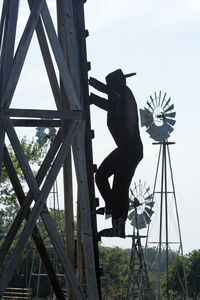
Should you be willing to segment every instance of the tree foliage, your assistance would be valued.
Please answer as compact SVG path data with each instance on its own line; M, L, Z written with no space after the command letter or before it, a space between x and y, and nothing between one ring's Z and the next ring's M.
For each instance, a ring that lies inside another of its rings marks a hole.
M194 300L199 299L200 299L200 250L195 250L193 251L187 255L187 277L189 294Z
M103 269L103 275L101 279L102 295L103 299L107 300L116 299L125 299L127 291L128 283L129 267L130 255L130 250L126 250L118 248L100 247L100 264Z
M8 174L4 165L5 164L3 164L1 172L0 193L1 201L1 205L4 205L6 209L11 209L10 214L13 214L15 211L19 206L18 202L15 196L12 185L8 176ZM30 141L25 137L23 137L20 142L26 158L33 170L37 170L38 165L40 165L42 157L44 156L44 148L33 139ZM11 145L8 145L7 148L14 167L19 179L22 184L24 184L24 178L23 173L15 154Z
M171 298L174 299L184 299L184 289L185 285L184 280L184 273L183 263L185 267L185 272L188 291L189 297L190 297L194 300L196 300L200 299L200 250L195 250L187 254L182 258L181 256L177 256L174 262L170 265L169 270L169 286L170 288L169 293ZM166 292L166 280L163 280L163 291Z
M1 171L0 192L0 200L1 198L0 207L0 225L2 230L0 234L0 244L2 239L8 231L10 225L13 218L17 214L19 207L19 203L16 197L16 195L5 167L3 163ZM44 155L44 148L33 139L31 141L24 137L23 137L20 142L26 158L34 172L38 169L38 164L39 166ZM7 148L13 165L20 182L25 190L27 189L25 185L24 176L21 168L11 145L8 145Z

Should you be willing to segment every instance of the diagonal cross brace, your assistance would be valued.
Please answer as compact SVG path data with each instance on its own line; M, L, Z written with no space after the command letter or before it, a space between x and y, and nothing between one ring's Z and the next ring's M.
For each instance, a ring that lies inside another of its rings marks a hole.
M21 207L11 226L9 231L1 247L0 252L0 263L4 260L5 256L11 245L13 240L28 212L30 208L31 204L33 200L33 196L31 192L29 191L21 206ZM38 186L40 186L45 177L58 150L60 146L62 139L62 134L61 129L60 129L51 145L51 146L38 172L36 176L36 180L38 184ZM16 172L11 173L11 167L8 167L7 170L8 174L10 178L12 182L12 178ZM16 194L19 199L24 196L22 196L22 194L21 189L19 189L18 194ZM16 184L18 177L16 175L16 179L13 180L12 185Z
M10 105L18 81L30 43L32 36L40 14L42 8L45 0L41 0L39 3L35 1L25 29L18 47L14 60L10 63L8 65L9 70L4 74L6 80L1 84L0 99L0 105L1 107ZM1 172L1 168L3 157L3 152L5 133L0 123L0 174ZM8 26L7 32L4 32L4 35L8 35L6 40L10 40L9 41L11 45L10 39L15 39L15 34L13 37L13 31L9 30L11 26ZM14 11L18 5L18 1L12 1L12 7ZM1 67L0 74L5 70L4 64L1 63L0 69ZM9 51L13 57L14 48ZM2 47L5 48L7 44L5 40ZM9 22L13 21L13 25L14 27L14 19ZM14 47L14 41L12 46ZM15 21L17 21L16 17ZM8 6L8 1L7 4ZM3 27L2 23L1 24ZM12 65L12 70L11 68Z
M0 64L0 95L2 96L4 92L5 86L7 82L13 63L13 58L15 42L16 32L16 27L18 14L18 10L19 0L15 0L17 1L10 1L4 2L8 4L7 5L5 16L3 16L4 12L2 10L2 22L5 23L3 27L4 28L3 35L3 40L0 44L1 45L2 45L1 49ZM3 20L4 18L5 22Z
M35 226L32 233L32 237L44 265L47 274L53 288L55 294L57 298L61 300L65 300L65 296L64 295L56 274L56 273L50 260L49 255L37 226L36 224ZM17 175L11 159L9 155L8 151L6 147L4 147L4 163L14 189L20 204L21 206L25 200L26 196L25 195L19 179ZM31 211L30 208L28 212L26 215L26 220L28 220L28 217ZM13 239L9 241L12 243ZM6 252L9 250L5 248ZM10 231L8 232L11 232L11 228ZM14 229L16 229L15 226ZM0 260L1 261L4 259Z
M16 52L14 59L13 65L3 96L1 102L1 106L6 106L7 108L10 104L17 85L19 78L28 50L33 34L34 31L43 6L45 1L41 0L42 1L34 1L34 5L33 6L28 20L24 31Z
M52 167L40 192L37 186L37 192L34 188L35 184L33 186L31 183L31 190L34 196L37 200L34 206L27 222L17 244L2 276L0 282L0 296L2 295L12 275L21 256L21 254L25 246L37 220L40 214L40 213L50 237L51 241L55 248L57 254L62 263L69 281L71 285L75 295L77 299L85 299L77 281L74 271L63 247L58 237L55 226L48 214L47 211L43 210L45 202L56 177L60 169L67 154L79 127L80 122L74 121L72 125L66 138L65 138L56 158L55 159ZM2 118L5 127L17 157L26 176L24 177L28 177L28 181L30 181L30 169L28 163L24 163L22 156L23 156L22 150L18 146L19 141L17 139L16 134L9 119L5 118L6 119ZM36 183L34 178L34 182ZM28 183L30 186L30 182Z
M57 36L49 11L46 2L41 13L44 24L54 55L60 74L65 91L66 94L71 107L71 109L77 110L80 109L80 105L76 90L75 90L74 86L68 67L61 47Z

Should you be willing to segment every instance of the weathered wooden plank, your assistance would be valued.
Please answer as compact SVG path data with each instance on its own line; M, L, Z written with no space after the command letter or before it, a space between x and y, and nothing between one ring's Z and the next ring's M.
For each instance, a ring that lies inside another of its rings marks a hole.
M2 167L3 155L4 142L5 138L5 131L3 127L3 125L1 121L1 118L0 121L0 178L1 176L1 171Z
M79 280L81 287L83 283L83 250L82 243L81 226L81 222L80 205L80 199L79 190L78 188L77 197L77 246L77 259L78 277Z
M85 139L85 151L86 157L87 173L89 193L90 204L91 212L91 220L93 233L94 245L95 264L96 270L96 274L99 292L99 296L101 299L101 286L100 277L99 258L99 254L97 234L96 208L94 180L93 161L92 145L91 134L90 109L89 100L88 74L89 70L87 60L86 37L88 36L88 32L85 28L84 9L84 1L74 0L73 2L74 12L76 23L76 27L78 39L78 44L80 59L81 82L82 86L83 110L87 112L86 120Z
M76 262L75 261L75 247L74 226L74 212L73 191L73 187L72 180L73 182L72 173L72 161L71 152L70 150L64 162L63 167L63 175L64 197L64 203L65 223L65 227L66 247L66 251L73 268L75 269ZM67 284L68 294L69 300L73 300L74 298L73 292L69 284Z
M54 55L59 70L63 85L64 86L67 97L70 103L71 110L78 110L80 109L80 105L77 93L74 87L64 56L61 47L59 43L51 17L47 6L45 2L43 9L41 13L42 17L45 27Z
M38 118L42 118L61 119L75 119L80 120L84 118L85 117L83 112L79 111L75 111L59 110L60 111L54 110L47 110L27 109L16 109L2 108L2 110L1 110L5 115L13 117L23 117Z
M60 108L60 93L59 86L56 74L52 60L47 41L43 25L40 17L37 24L36 28L36 32L41 51L48 76L52 91L52 92L54 96L55 102L58 109ZM33 4L33 0L28 0L30 8Z
M27 119L14 119L12 118L11 120L14 127L48 127L46 128L55 127L61 127L61 121L59 120L45 120Z
M47 249L46 249L43 241L39 231L37 227L37 225L35 225L35 226L32 233L32 237L34 241L43 263L48 277L50 281L56 296L59 299L65 300L65 296L64 295L61 287L58 280L57 276L50 259L49 256ZM23 191L23 189L19 180L12 162L6 147L4 147L4 164L6 168L7 172L9 176L17 197L19 201L20 205L22 205L26 197ZM17 230L16 226L11 226L11 228L2 246L0 254L0 262L2 262L14 238L15 237L18 230ZM26 216L26 220L27 220L30 213L30 208ZM4 253L3 257L1 257L1 253Z
M79 99L80 99L81 95L80 82L80 76L79 57L79 53L77 37L77 32L75 27L75 23L73 9L72 0L67 0L69 1L57 1L57 9L59 14L58 17L58 21L60 25L58 29L60 29L58 33L60 33L61 38L62 42L64 44L66 54L67 62L70 74L76 91Z
M10 2L6 1L5 2L2 10L1 31L1 35L2 37L3 27L4 29L4 34L2 43L0 43L0 45L2 45L1 49L0 64L0 102L2 101L1 97L4 91L7 80L10 73L13 61L14 45L15 41L16 27L18 8L18 0ZM4 130L1 126L0 131L0 173L1 175L1 170L3 155L3 149L5 134Z
M68 256L75 270L75 248L74 225L74 205L73 201L72 168L72 161L71 152L69 152L64 162L63 167L63 174L64 196L65 218L66 249ZM65 27L63 25L65 21L64 20L68 18L70 12L65 13L63 5L64 1L56 1L57 5L57 27L58 37L66 62L67 63L72 80L78 96L79 94L79 90L78 92L74 81L73 74L70 69L71 57L67 55L67 48ZM70 107L69 102L66 96L61 77L60 78L61 82L60 85L61 105L62 109L69 109ZM68 296L70 300L75 300L74 295L72 290L68 284ZM63 129L68 127L66 120L63 124ZM74 62L74 70L77 69L77 62Z
M8 8L9 1L7 0L5 0L3 3L1 14L0 25L0 45L2 45L3 33L5 24L5 20Z
M40 213L43 219L45 225L56 251L56 252L64 267L69 281L73 289L74 294L76 295L77 299L85 299L81 291L72 267L66 256L66 254L58 237L54 223L51 220L49 214L45 212L44 207L45 202L47 197L61 167L63 163L65 157L68 151L76 133L79 122L74 121L72 126L68 133L66 138L61 147L50 171L34 206L27 222L16 246L12 256L8 263L0 281L0 296L2 295L8 282L12 275L20 258L20 256L32 231Z
M80 199L81 218L82 230L82 234L84 250L85 261L86 273L87 286L88 292L88 299L99 299L98 289L96 277L94 253L93 240L93 235L91 223L91 215L89 199L88 187L86 166L85 151L85 131L84 124L82 121L82 126L78 133L74 142L73 149L75 167L79 191Z
M30 190L33 194L34 195L37 191L38 193L38 185L33 174L26 157L23 150L22 151L21 145L11 121L10 122L9 118L4 115L3 115L1 119L5 130L7 134L13 148L16 156L18 160L23 173L26 181Z
M12 68L13 62L14 48L15 44L16 28L18 12L19 0L15 0L17 1L10 1L8 10L7 10L5 26L3 42L1 52L0 68L1 70L0 74L1 82L1 96L3 93Z
M16 54L14 58L14 63L10 75L2 100L2 106L9 106L11 102L20 74L23 66L30 43L34 30L38 21L39 16L41 11L44 4L44 0L40 0L42 1L34 1L34 3L28 20L24 31L16 52Z

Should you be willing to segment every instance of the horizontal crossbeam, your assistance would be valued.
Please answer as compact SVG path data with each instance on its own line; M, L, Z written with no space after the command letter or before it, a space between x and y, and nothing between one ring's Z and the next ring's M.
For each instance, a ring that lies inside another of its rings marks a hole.
M2 108L1 110L1 114L12 117L21 117L34 118L53 119L64 119L73 120L71 119L78 120L82 120L84 117L84 112L80 111L76 111L58 110L47 110L27 109L16 109Z

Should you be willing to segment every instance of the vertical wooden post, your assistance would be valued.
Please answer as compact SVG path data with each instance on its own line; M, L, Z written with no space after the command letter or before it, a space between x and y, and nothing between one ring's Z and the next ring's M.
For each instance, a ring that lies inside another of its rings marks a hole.
M84 2L87 1L74 0L73 4L76 26L78 42L79 56L80 72L82 88L83 108L86 113L85 141L85 149L87 172L88 188L89 194L91 218L93 238L93 245L94 249L95 261L96 275L99 293L99 297L101 298L100 272L99 263L99 256L97 235L96 210L96 203L94 183L94 179L95 165L93 165L93 161L92 144L93 133L91 129L90 110L89 99L88 76L88 72L90 69L90 64L87 60L86 39L89 34L85 28L84 9Z
M18 14L18 10L19 0L15 0L17 1L6 2L6 0L3 5L1 20L1 34L0 43L2 43L2 47L0 61L0 97L2 97L5 90L6 85L12 68L14 52L16 32L16 27ZM0 122L0 176L1 174L1 169L3 157L4 142L5 136L5 132L4 132L2 124ZM3 28L4 26L5 28L4 35L2 34Z
M57 17L58 35L59 39L72 79L78 96L80 93L79 77L77 76L78 72L78 67L77 46L75 43L75 31L73 21L73 12L72 8L71 1L57 1ZM75 249L74 226L74 221L73 198L73 188L72 165L71 150L69 152L63 166L63 173L64 195L65 217L65 227L66 239L67 253L72 265L75 270ZM67 98L64 92L63 85L61 80L60 96L62 109L69 110L69 103ZM68 296L70 300L74 300L74 296L72 290L68 284L68 289L69 291ZM63 127L66 128L68 127L68 121L63 122ZM66 33L70 33L70 35Z

